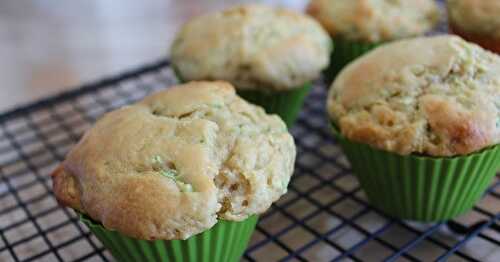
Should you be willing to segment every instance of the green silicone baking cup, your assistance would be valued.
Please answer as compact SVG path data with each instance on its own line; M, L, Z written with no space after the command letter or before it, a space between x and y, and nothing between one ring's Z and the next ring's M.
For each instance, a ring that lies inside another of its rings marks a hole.
M469 211L481 197L488 187L496 174L500 160L500 145L493 146L476 153L464 156L437 158L411 155L405 156L376 149L368 145L349 141L334 128L333 133L351 164L352 168L368 198L372 205L390 215L398 218L426 222L445 221Z
M226 261L228 262L239 261L245 250L258 220L258 216L254 215L245 220L240 222L226 221L221 220L215 226L208 230L184 240L168 240L170 241L159 240L153 241L141 240L128 237L116 231L106 229L100 224L92 220L87 216L81 214L80 219L111 253L117 261L125 262L148 261L146 262L161 261L186 262L192 261L195 262L213 262Z
M339 38L334 38L333 41L335 44L335 48L334 52L332 52L329 66L324 72L324 77L327 84L326 87L328 88L333 81L337 75L345 66L358 57L364 54L382 44L383 43L367 43L351 41Z
M277 91L268 93L256 90L237 90L237 94L249 102L263 107L267 113L276 114L281 117L288 127L292 127L295 122L303 105L304 101L313 86L309 82L300 87L285 91Z

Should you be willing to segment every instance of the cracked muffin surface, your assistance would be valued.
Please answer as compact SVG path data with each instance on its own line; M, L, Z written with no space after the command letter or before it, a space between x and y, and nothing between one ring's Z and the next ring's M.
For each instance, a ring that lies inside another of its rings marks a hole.
M368 144L380 149L403 154L420 154L434 156L449 156L469 154L500 142L500 57L475 45L467 42L458 37L445 35L433 37L425 37L399 41L378 48L357 60L344 69L332 85L329 93L327 107L329 114L344 136L350 140Z
M234 88L226 82L191 82L154 93L138 103L105 114L83 137L53 174L54 193L61 203L88 215L108 228L139 239L185 239L212 227L219 219L241 221L252 215L262 213L287 190L287 186L293 171L296 151L293 139L282 120L278 116L265 114L262 108L249 104L235 94Z
M321 23L331 36L356 41L371 42L376 42L392 40L424 34L429 31L438 23L440 15L438 7L434 0L311 0L307 8L307 12Z
M298 88L319 76L321 71L327 67L332 46L331 40L326 31L311 17L293 11L256 4L248 4L234 7L221 11L196 17L184 25L176 36L171 48L171 60L179 76L184 80L223 80L231 82L239 89L251 90L280 91Z

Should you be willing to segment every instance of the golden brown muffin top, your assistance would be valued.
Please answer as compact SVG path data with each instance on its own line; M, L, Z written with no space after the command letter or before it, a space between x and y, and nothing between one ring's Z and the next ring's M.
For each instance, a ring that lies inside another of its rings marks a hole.
M436 37L425 37L399 41L378 48L355 61L342 71L331 87L328 100L328 110L331 117L340 128L343 135L351 140L368 144L377 148L405 155L414 153L435 156L449 156L469 154L500 142L500 57L475 45L467 42L458 37L445 35Z
M244 5L230 8L226 10L197 17L185 24L178 33L171 49L171 57L173 65L183 80L222 80L229 81L239 89L286 90L300 87L304 84L318 77L321 71L328 65L332 44L327 32L312 18L295 12L258 5Z
M192 82L158 92L135 104L107 113L89 130L67 156L65 160L53 174L54 190L56 196L61 203L88 215L103 224L106 228L113 229L132 237L143 239L184 239L210 228L220 219L238 221L263 212L287 190L287 186L293 171L296 151L292 136L288 132L284 123L278 116L265 114L262 108L250 104L236 95L233 86L224 82Z
M477 34L488 35L496 39L500 39L500 1L496 0L448 0L447 3L449 18L453 25L463 31L470 33Z
M393 40L423 34L429 31L436 25L439 20L439 10L434 0L312 0L307 9L309 14L316 18L327 30L332 37L340 37L345 39L372 43L377 42Z

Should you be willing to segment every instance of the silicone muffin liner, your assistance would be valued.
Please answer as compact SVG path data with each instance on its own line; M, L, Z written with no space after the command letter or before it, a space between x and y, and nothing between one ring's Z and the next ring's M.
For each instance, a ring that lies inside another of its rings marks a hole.
M240 90L236 89L237 94L249 102L263 107L267 113L276 114L280 116L286 124L289 127L293 126L303 105L304 102L312 87L312 83L307 83L302 86L285 91L265 92L257 90ZM174 73L179 81L181 83L185 82L174 66Z
M334 128L333 133L351 164L353 171L357 177L371 204L382 211L392 216L403 219L427 222L443 221L451 219L470 210L481 197L491 182L500 166L500 144L466 156L436 158L412 155L404 156L376 149L368 145L349 141Z
M295 122L303 105L305 99L313 86L309 82L300 87L285 91L268 92L268 93L256 90L237 90L237 94L249 102L263 107L267 113L279 115L281 117L288 127L292 127Z
M339 38L334 38L333 41L335 44L335 51L331 55L330 64L328 68L324 71L324 77L327 84L326 87L328 88L333 81L337 75L345 66L358 57L377 47L383 43L368 43L358 42L346 40Z
M258 220L258 216L253 216L241 222L226 221L220 220L215 226L208 230L184 240L168 240L170 241L159 240L153 241L141 240L128 237L116 231L106 229L99 223L84 215L80 215L80 219L111 253L116 260L124 262L147 261L167 261L180 262L193 261L200 262L239 261L245 250Z

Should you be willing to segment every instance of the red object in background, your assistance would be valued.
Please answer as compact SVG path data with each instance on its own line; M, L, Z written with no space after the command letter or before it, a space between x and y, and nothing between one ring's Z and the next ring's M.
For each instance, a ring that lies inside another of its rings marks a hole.
M468 41L473 42L483 47L484 48L489 50L498 54L500 54L500 39L496 39L491 37L477 34L473 33L466 32L460 29L452 24L450 24L449 28L451 32L462 37L464 39Z

